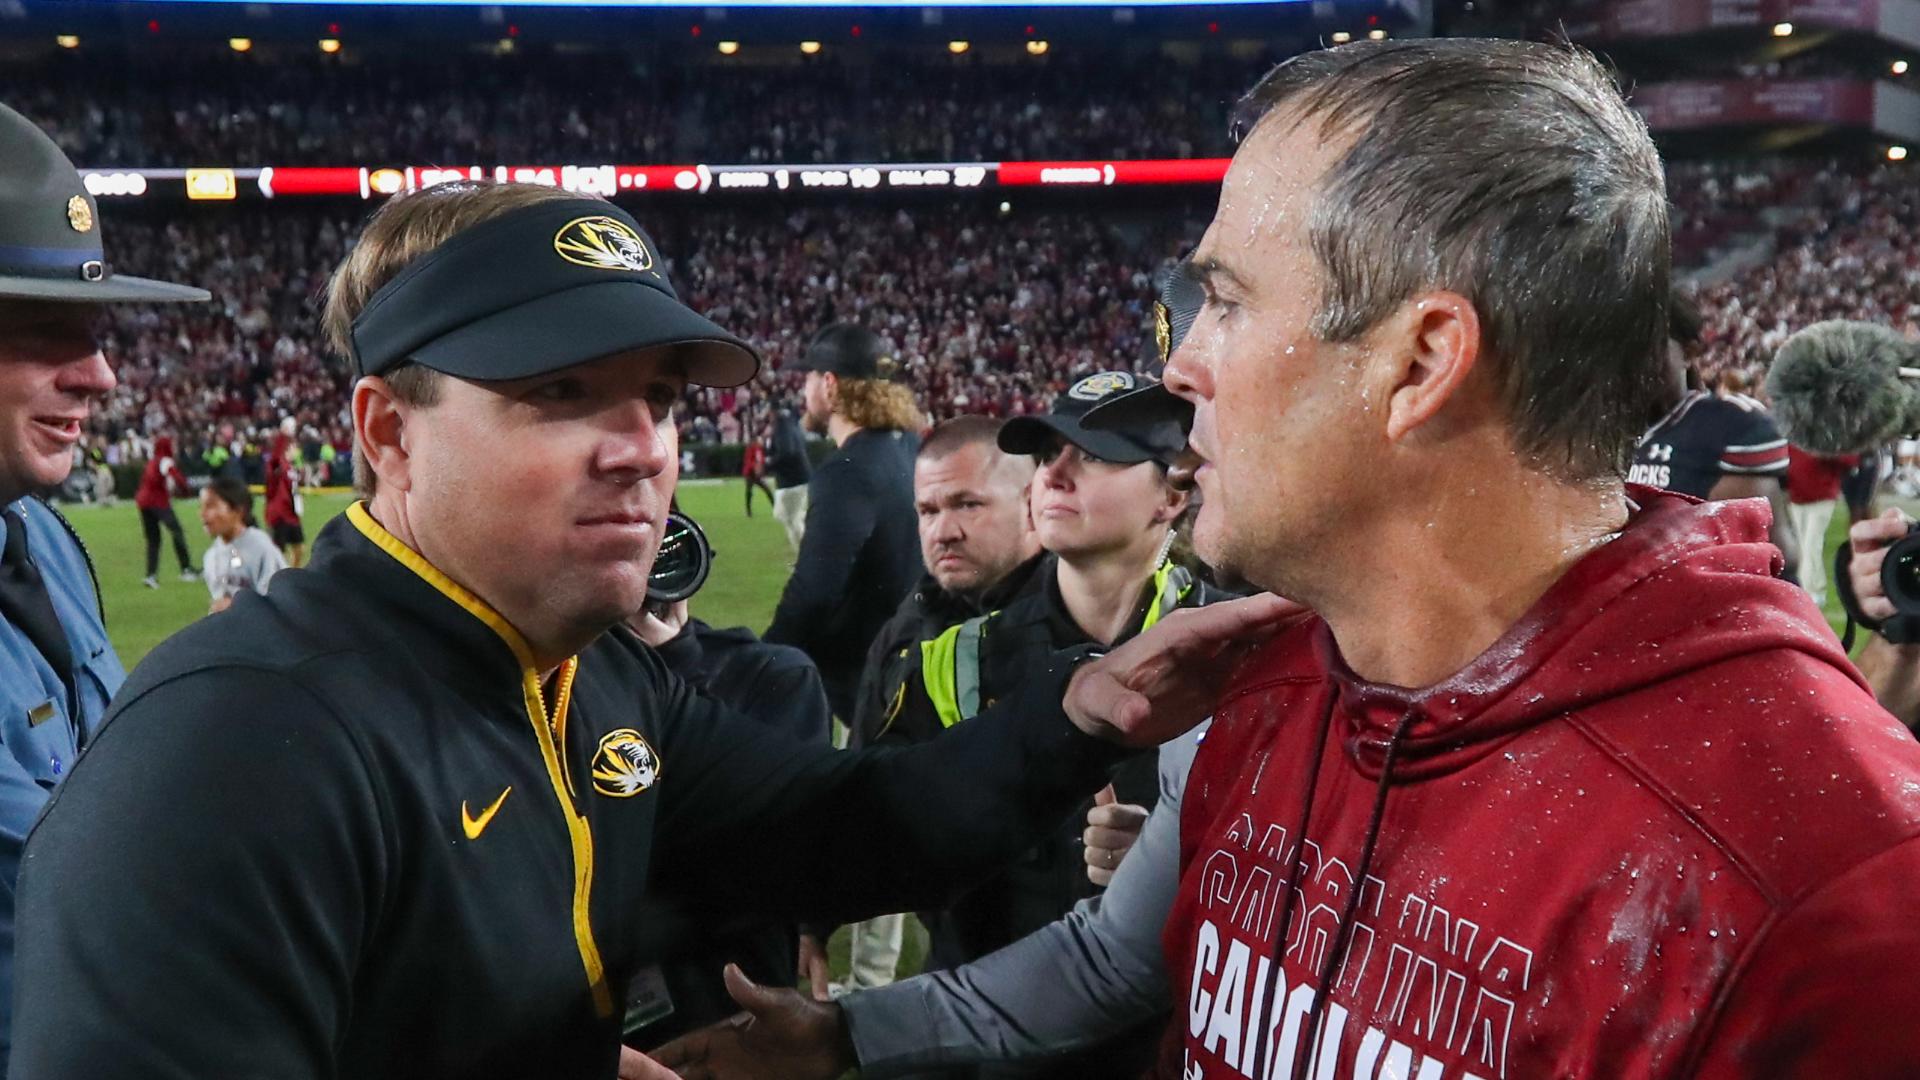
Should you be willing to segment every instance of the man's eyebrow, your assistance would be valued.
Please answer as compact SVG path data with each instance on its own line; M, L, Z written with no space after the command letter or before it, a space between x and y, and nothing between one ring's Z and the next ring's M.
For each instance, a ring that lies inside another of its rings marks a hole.
M1251 291L1245 279L1232 268L1213 255L1203 258L1190 257L1182 263L1181 269L1210 292L1216 292L1218 283L1224 281L1243 292Z

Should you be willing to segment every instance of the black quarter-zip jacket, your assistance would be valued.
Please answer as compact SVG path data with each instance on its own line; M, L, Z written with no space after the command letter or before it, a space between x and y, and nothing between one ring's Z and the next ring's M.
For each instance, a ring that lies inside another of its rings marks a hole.
M1064 653L1022 693L925 747L845 754L773 733L692 692L630 635L610 632L543 683L511 625L397 541L357 505L321 533L314 564L171 638L140 666L29 839L20 881L13 1077L307 1078L614 1077L623 986L688 913L844 920L941 903L968 880L1013 857L1103 780L1117 753L1066 722L1059 705L1076 653Z

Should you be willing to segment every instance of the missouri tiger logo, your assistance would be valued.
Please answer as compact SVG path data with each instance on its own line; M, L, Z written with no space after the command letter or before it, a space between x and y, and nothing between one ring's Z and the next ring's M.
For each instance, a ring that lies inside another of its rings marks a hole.
M574 219L561 228L555 237L554 248L561 257L575 264L597 269L642 272L653 270L654 261L651 253L638 233L626 223L610 216L593 216Z
M1164 365L1168 362L1171 352L1171 329L1168 308L1164 303L1157 301L1153 304L1154 322L1154 329L1157 353L1160 364Z
M660 775L660 763L654 751L636 729L624 728L609 732L601 739L593 759L591 772L594 789L604 795L622 798L634 796L650 788Z

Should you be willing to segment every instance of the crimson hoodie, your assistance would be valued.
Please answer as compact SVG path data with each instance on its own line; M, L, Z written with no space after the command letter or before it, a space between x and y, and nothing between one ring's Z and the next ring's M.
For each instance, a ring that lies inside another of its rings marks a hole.
M153 452L143 471L135 499L136 506L142 509L159 510L169 508L176 492L183 496L190 493L190 487L174 458L174 448L170 436L160 436L155 439Z
M1190 775L1182 825L1181 884L1163 939L1176 1007L1159 1074L1191 1080L1244 1076L1432 1080L1547 1078L1920 1077L1920 914L1920 743L1876 704L1806 593L1779 579L1763 501L1711 503L1632 486L1637 509L1623 533L1578 562L1517 625L1458 674L1422 692L1366 683L1345 667L1325 623L1310 618L1271 641L1232 681ZM1273 965L1278 927L1286 927L1284 964Z

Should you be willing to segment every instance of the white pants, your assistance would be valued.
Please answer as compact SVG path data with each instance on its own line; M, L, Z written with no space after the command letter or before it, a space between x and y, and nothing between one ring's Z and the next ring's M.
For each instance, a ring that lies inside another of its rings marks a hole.
M895 982L904 939L905 913L897 913L880 916L849 926L849 967L847 985L850 990L873 989Z
M1808 503L1790 503L1789 508L1790 522L1800 549L1800 556L1797 573L1800 584L1808 591L1817 606L1824 606L1826 598L1827 572L1826 534L1836 506L1836 499Z
M791 547L797 554L805 531L805 523L809 505L807 485L776 488L774 494L774 517L786 530Z

